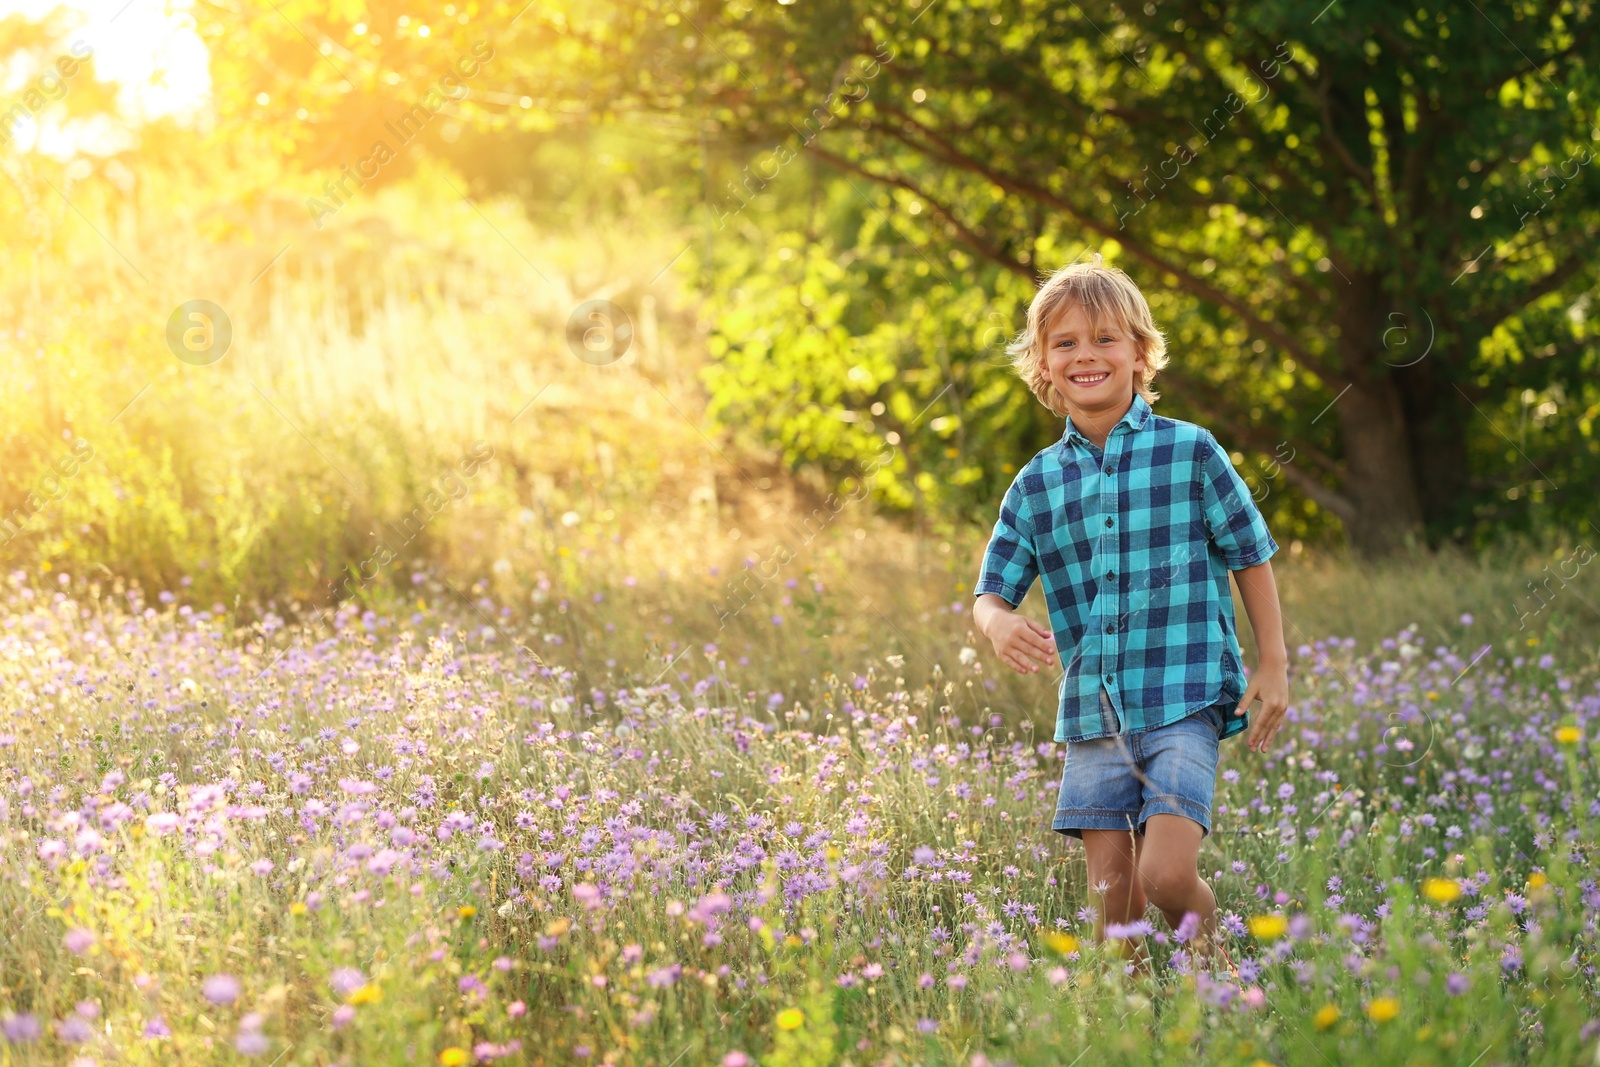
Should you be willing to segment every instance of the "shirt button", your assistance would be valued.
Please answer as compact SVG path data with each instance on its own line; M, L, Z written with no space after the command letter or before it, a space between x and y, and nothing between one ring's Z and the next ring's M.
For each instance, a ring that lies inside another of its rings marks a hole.
M1107 683L1113 682L1114 678L1114 675L1110 674L1105 675Z
M1107 465L1105 468L1104 473L1110 476L1113 472L1114 468L1112 465Z
M1114 518L1107 517L1105 525L1108 527L1112 527L1114 524Z
M1110 634L1115 632L1115 623L1109 623L1106 627L1106 633Z
M1109 571L1106 576L1108 580L1113 580L1115 577L1115 571Z

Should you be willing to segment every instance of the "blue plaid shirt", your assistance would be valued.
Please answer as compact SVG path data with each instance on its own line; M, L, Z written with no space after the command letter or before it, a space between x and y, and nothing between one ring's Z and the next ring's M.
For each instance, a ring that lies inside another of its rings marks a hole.
M1063 667L1055 741L1066 742L1156 729L1221 701L1236 704L1246 688L1228 573L1267 561L1278 549L1245 484L1212 434L1201 426L1155 415L1147 402L1136 394L1130 409L1110 432L1103 452L1068 422L1063 437L1024 465L1005 494L973 594L995 593L1017 607L1039 576ZM1229 708L1223 738L1246 730L1249 716L1234 717ZM1102 710L1101 689L1110 696L1110 712Z

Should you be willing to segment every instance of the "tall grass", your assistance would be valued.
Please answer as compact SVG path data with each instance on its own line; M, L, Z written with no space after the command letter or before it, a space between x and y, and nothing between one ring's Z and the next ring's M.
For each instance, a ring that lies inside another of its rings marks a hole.
M1200 854L1242 969L1239 986L1196 973L1182 940L1157 919L1143 932L1155 977L1127 979L1117 943L1093 943L1081 850L1047 831L1061 756L991 695L942 623L906 623L936 664L934 684L908 686L895 661L815 677L803 696L774 690L793 659L749 659L720 646L696 646L660 684L577 688L575 649L549 644L490 599L343 609L309 629L72 578L38 583L15 575L0 595L0 776L1 1064L229 1062L739 1064L1205 1063L1573 1063L1595 1054L1596 1024L1593 729L1600 700L1595 674L1544 662L1469 667L1465 649L1429 648L1409 629L1371 656L1323 639L1294 657L1295 713L1266 757L1225 746L1212 833Z

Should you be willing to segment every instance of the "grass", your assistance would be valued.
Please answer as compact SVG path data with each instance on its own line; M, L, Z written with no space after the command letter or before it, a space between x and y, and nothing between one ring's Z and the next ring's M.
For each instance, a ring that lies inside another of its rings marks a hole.
M1360 563L1318 546L1288 545L1277 563L1294 658L1292 718L1266 758L1224 745L1214 833L1201 855L1248 973L1243 991L1197 976L1160 920L1146 935L1156 977L1140 985L1090 935L1081 850L1047 831L1062 754L1049 738L1054 681L1002 673L968 626L969 589L987 529L937 530L893 519L728 445L701 424L695 309L657 270L682 244L601 227L601 240L541 236L492 203L477 213L426 167L417 181L354 202L325 234L310 233L273 181L224 196L180 170L129 198L91 181L35 198L22 251L0 270L0 290L17 313L0 339L0 503L21 522L0 547L9 574L0 599L0 1062L259 1063L963 1064L1566 1063L1595 1055L1596 617L1585 542ZM603 291L636 310L636 348L605 368L573 358L564 333L570 307ZM229 309L236 348L210 368L179 363L160 336L171 307L201 295ZM148 224L177 210L186 226Z
M1225 745L1214 832L1201 853L1247 979L1243 991L1196 975L1158 917L1147 935L1157 975L1137 984L1090 934L1081 851L1046 830L1060 752L1025 729L1026 711L986 691L982 666L934 626L916 628L941 682L911 687L895 663L818 675L804 698L774 693L771 663L697 646L660 685L577 689L571 648L539 642L539 627L479 593L478 612L447 598L438 608L343 609L311 631L73 580L36 584L14 575L3 607L4 881L4 1055L16 1063L64 1062L77 1053L129 1062L448 1063L454 1050L513 1063L1040 1063L1259 1062L1569 1063L1595 1046L1594 726L1600 695L1593 671L1565 672L1550 661L1467 665L1462 650L1425 647L1412 630L1367 653L1348 640L1318 641L1295 658L1293 720L1265 759Z

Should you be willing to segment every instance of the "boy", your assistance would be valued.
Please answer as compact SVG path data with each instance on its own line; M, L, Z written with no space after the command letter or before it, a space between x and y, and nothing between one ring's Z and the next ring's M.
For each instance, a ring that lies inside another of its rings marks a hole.
M1266 752L1287 707L1287 657L1270 558L1278 548L1225 450L1200 426L1152 414L1152 379L1167 362L1165 341L1140 290L1124 272L1101 264L1097 253L1093 264L1073 264L1048 277L1030 304L1025 329L1008 348L1018 373L1042 403L1067 419L1064 435L1025 465L1006 492L975 590L974 623L1005 664L1026 675L1052 664L1058 647L1070 650L1061 677L1055 741L1068 744L1053 830L1083 840L1090 891L1099 898L1095 937L1104 938L1106 924L1136 922L1153 902L1176 931L1185 920L1204 959L1216 952L1216 897L1197 869L1198 850L1208 834L1220 740L1249 729L1249 749ZM1228 573L1233 573L1258 643L1258 668L1245 686ZM1015 612L1036 577L1042 577L1049 628ZM1123 946L1141 972L1149 970L1138 941ZM1252 723L1248 707L1258 700L1262 707Z

